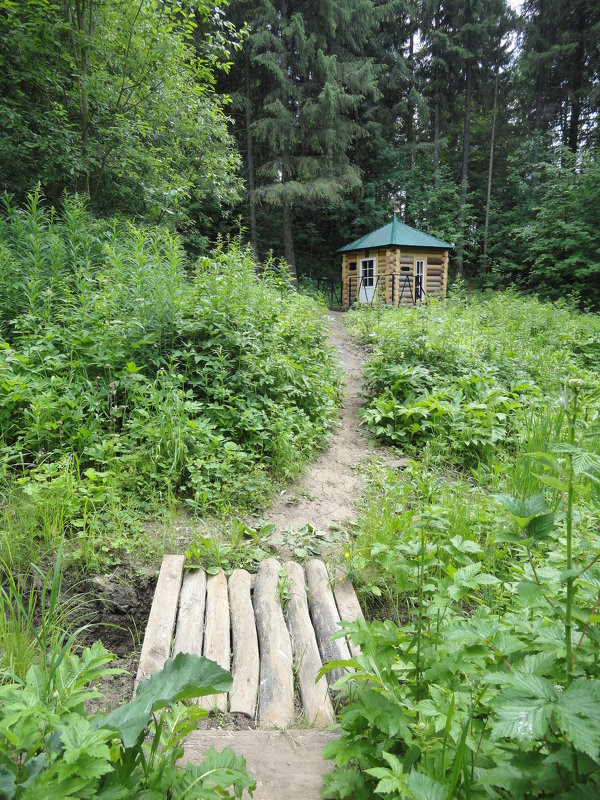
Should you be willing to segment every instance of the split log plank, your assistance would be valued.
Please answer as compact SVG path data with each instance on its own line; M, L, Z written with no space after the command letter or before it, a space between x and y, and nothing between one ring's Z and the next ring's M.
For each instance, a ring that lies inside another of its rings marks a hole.
M334 597L341 620L351 622L357 619L365 619L353 586L349 578L339 571L336 574L334 586ZM346 637L350 652L353 657L361 654L360 646L352 642L349 637Z
M230 666L230 624L227 585L227 581L224 571L220 570L216 575L210 575L207 579L206 604L206 619L204 639L204 655L215 662L224 669L229 670ZM225 693L199 698L198 704L208 710L223 712L227 711L227 697Z
M197 569L185 573L181 589L173 649L173 657L181 652L202 655L202 645L203 641L206 592L206 574L203 569Z
M294 694L291 645L279 599L278 588L280 565L275 559L267 559L262 561L259 567L254 592L254 606L260 653L260 673L258 710L260 727L275 727L288 728L294 721Z
M331 636L338 631L340 618L334 596L329 585L329 577L324 563L318 559L312 559L305 565L305 569L310 599L310 612L320 651L323 661L351 659L347 643L343 637L331 640ZM345 670L338 668L327 674L330 685L345 674Z
M170 654L173 634L177 613L178 602L183 575L185 556L166 554L163 558L145 633L138 669L134 685L134 697L140 681L148 679L155 673L161 670Z
M201 764L208 748L213 747L220 752L227 746L245 757L249 775L256 781L257 787L252 800L283 800L288 797L297 800L321 800L321 775L333 770L334 762L322 760L322 752L325 745L337 738L335 733L311 730L297 730L286 732L255 730L240 730L234 731L210 729L195 731L188 735L184 743L183 763ZM243 799L247 800L249 795L244 792Z
M260 664L257 633L251 596L251 576L246 570L235 569L229 579L228 584L233 656L232 671L233 683L230 695L230 712L247 714L251 718L255 716L258 692Z
M287 606L287 623L291 639L293 656L298 676L299 687L305 718L309 725L322 728L331 725L336 721L326 678L322 676L317 683L316 678L322 664L314 630L310 618L307 600L304 572L301 565L289 560L285 565L290 584L289 590L290 596Z

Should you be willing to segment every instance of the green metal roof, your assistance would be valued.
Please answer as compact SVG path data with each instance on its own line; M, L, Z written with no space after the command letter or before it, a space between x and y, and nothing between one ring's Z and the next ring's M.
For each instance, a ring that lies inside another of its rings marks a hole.
M451 249L455 246L398 221L395 214L393 220L386 225L340 248L336 252L342 252L384 247L392 245L403 247L414 247L432 249Z

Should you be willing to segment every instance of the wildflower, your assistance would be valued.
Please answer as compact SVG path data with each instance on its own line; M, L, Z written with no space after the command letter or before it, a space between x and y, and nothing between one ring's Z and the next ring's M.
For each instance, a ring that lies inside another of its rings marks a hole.
M345 553L345 557L347 560L350 556L350 555L349 551L346 551Z

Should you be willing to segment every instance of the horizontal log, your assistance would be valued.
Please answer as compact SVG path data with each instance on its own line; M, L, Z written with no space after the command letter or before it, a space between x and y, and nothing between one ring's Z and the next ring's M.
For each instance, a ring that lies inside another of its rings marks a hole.
M185 738L183 763L201 764L210 746L220 752L226 747L245 757L248 773L257 783L254 800L285 800L289 798L296 800L321 800L322 774L332 771L335 762L323 760L322 754L325 745L338 738L339 733L311 730L295 730L291 732L252 730L232 730L211 729L194 731ZM244 791L243 798L247 800L249 796Z
M260 677L258 698L259 722L261 727L272 727L288 728L294 721L294 693L291 645L279 598L278 588L280 565L275 559L264 559L259 566L254 592L254 606L260 653Z
M182 651L202 656L202 650L205 616L206 584L206 574L203 569L195 569L191 571L187 571L183 579L181 590L173 650L173 657Z
M257 703L260 665L258 641L251 595L251 575L245 570L235 569L229 579L228 584L233 657L232 668L233 685L230 694L230 712L235 713L242 713L254 719Z

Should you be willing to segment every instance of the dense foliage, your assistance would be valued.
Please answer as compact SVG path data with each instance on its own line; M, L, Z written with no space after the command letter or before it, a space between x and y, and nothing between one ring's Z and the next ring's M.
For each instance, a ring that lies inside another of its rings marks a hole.
M350 0L307 3L293 0L168 3L145 0L132 4L93 0L0 2L0 187L21 203L39 181L44 194L57 205L64 191L87 193L94 210L106 215L118 210L140 219L166 222L184 232L186 248L205 253L217 234L236 233L242 219L256 257L267 258L270 250L284 256L294 272L315 277L340 275L337 247L383 224L397 211L404 221L457 244L450 267L487 285L504 288L513 283L552 298L575 294L597 307L600 302L596 208L600 18L597 5L583 0L526 0L517 14L505 0L413 4L400 0Z
M10 208L0 223L0 458L5 499L3 549L13 546L21 524L52 541L65 526L79 531L82 540L91 541L102 517L135 498L137 506L149 510L170 496L183 496L194 510L205 512L259 506L272 489L272 482L292 477L328 431L338 400L337 367L324 341L322 312L314 302L290 290L287 274L271 264L258 279L252 258L234 243L193 266L186 261L178 239L164 230L138 228L124 222L98 222L89 217L79 200L66 200L61 217L41 207L35 195L25 210Z
M406 221L457 245L450 267L505 289L512 282L553 297L576 293L598 305L598 227L594 222L598 126L597 110L600 20L597 4L562 0L526 1L517 15L505 0L409 4L400 0L346 0L342 3L230 2L229 14L236 24L249 23L249 37L232 58L232 71L218 81L232 96L233 131L244 161L249 200L243 210L254 245L264 255L271 247L296 263L300 274L339 276L336 248L388 222L394 210ZM271 208L285 196L290 206L275 216Z
M350 318L351 329L360 329L375 323L372 339L378 346L375 356L366 367L365 373L369 394L363 419L377 437L418 454L425 445L443 452L446 459L460 465L490 464L498 458L497 445L514 446L528 418L546 404L548 396L556 396L567 376L595 374L600 368L600 319L593 315L577 313L566 305L551 305L510 293L494 294L487 298L477 295L472 299L455 294L451 301L440 303L433 301L411 313L380 310L364 311Z
M351 326L378 346L368 370L369 406L364 417L376 435L418 457L399 474L380 469L372 474L369 498L345 562L374 607L378 621L352 624L349 631L362 650L343 689L348 701L341 711L342 738L326 748L339 767L325 779L326 796L334 798L471 798L594 797L600 784L600 677L598 671L598 624L600 477L600 377L597 317L510 294L462 298L416 310L361 310L351 317Z
M218 208L237 197L237 158L227 131L222 100L214 93L215 71L227 68L230 49L237 45L237 38L212 0L185 5L144 0L138 3L90 0L35 0L27 3L0 2L0 187L22 202L39 181L46 197L57 204L65 191L86 193L95 211L110 213L120 211L149 220L175 219L182 226L196 220L204 207Z

